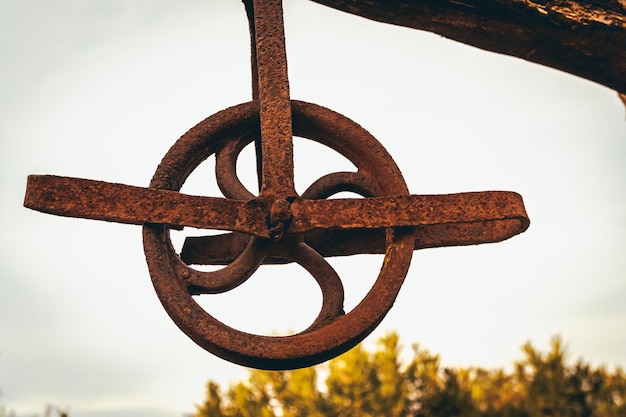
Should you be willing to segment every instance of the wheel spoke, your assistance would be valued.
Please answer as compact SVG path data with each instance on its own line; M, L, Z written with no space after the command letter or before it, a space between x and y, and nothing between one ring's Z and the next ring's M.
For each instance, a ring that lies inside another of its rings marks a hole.
M310 185L302 195L302 199L325 199L340 192L353 192L368 197L373 195L371 190L372 186L371 181L359 173L351 172L335 172L326 175L320 178Z
M225 141L221 148L215 153L215 168L216 180L219 187L225 197L240 200L247 200L256 197L242 183L237 175L237 160L241 152L248 144L254 140L253 137L258 135L248 135L240 139L234 140L233 139Z
M291 260L297 263L306 269L315 279L320 287L322 294L322 306L320 312L312 324L305 330L300 333L306 333L325 326L345 314L343 307L344 301L344 290L341 280L336 272L328 262L318 253L302 241L282 241L271 253L272 255Z
M180 258L176 257L172 260L175 264L176 271L178 277L182 277L190 294L196 295L203 294L216 294L228 291L244 283L258 268L262 263L265 256L266 239L260 239L248 236L248 243L244 249L233 261L223 268L215 271L198 271L187 266Z

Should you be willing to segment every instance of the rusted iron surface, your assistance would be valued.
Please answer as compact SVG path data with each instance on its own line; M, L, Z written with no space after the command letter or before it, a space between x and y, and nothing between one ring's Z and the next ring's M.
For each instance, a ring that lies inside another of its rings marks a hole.
M308 366L331 358L355 346L377 326L391 308L406 275L414 249L498 242L525 231L529 224L521 196L513 192L495 191L441 195L410 195L398 167L382 145L362 127L346 117L318 105L289 99L281 0L246 1L253 46L253 101L228 108L212 115L188 131L167 152L147 188L75 178L39 175L29 176L24 206L52 214L143 225L144 252L156 293L173 321L199 345L222 358L247 366L269 369L284 369ZM221 323L198 305L192 296L202 294L218 294L232 289L250 279L261 264L297 262L317 281L323 296L321 311L306 330L292 336L274 337L247 334ZM318 142L346 157L356 168L356 172L335 172L321 177L299 196L293 186L292 135ZM351 312L343 310L344 292L341 279L324 257L364 253L384 254L383 265L371 290ZM216 181L225 198L194 196L178 193L191 171L214 154ZM247 144L256 143L260 189L258 197L244 187L236 173L237 158ZM188 227L232 231L223 235L187 238L179 255L170 241L170 229ZM193 269L191 264L217 264L226 266L213 272ZM363 198L327 199L344 190L359 194Z
M521 197L515 193L496 191L489 192L451 194L445 195L407 195L360 199L307 200L297 199L291 204L292 219L289 230L295 234L317 229L377 228L399 226L412 226L453 223L461 223L504 220L517 220L518 227L517 234L526 229L526 214L523 208Z
M268 195L278 198L289 196L296 196L293 179L293 157L292 124L284 30L282 15L282 0L277 0L253 1L253 16L255 34L256 66L258 74L258 89L260 109L261 151L263 156L261 163L261 195Z
M339 312L334 315L325 314L317 318L309 329L296 335L281 338L248 335L245 344L235 344L233 340L240 340L240 333L218 322L196 304L190 295L214 291L210 283L217 280L223 288L241 284L265 258L288 259L299 264L310 272L318 282L325 297L339 297L333 270L320 254L309 248L298 234L291 234L290 224L283 239L273 241L266 238L265 243L249 242L242 254L224 268L217 271L207 272L195 270L184 263L169 242L169 232L165 226L144 226L144 248L154 284L165 308L179 327L201 346L227 359L244 365L274 369L305 366L325 360L352 347L370 333L391 307L408 269L413 248L413 233L411 228L387 228L386 233L386 258L375 285L358 307L344 315ZM161 188L169 184L181 184L200 161L194 155L203 154L203 159L208 158L207 149L215 153L218 182L226 197L251 195L236 177L231 160L234 150L243 147L232 142L247 141L259 132L258 118L248 115L259 114L258 103L251 102L228 109L208 118L192 129L173 146L163 160L154 176L151 187ZM368 187L367 193L374 196L408 195L408 190L398 168L381 144L359 125L332 111L314 104L292 101L293 135L318 141L343 154L358 168L355 177L362 178L361 185ZM231 140L216 127L218 121L222 125L231 127ZM251 265L242 272L237 268L244 264ZM177 287L171 284L172 276L177 277ZM242 262L242 257L252 261Z
M31 175L28 179L24 206L33 209L51 214L105 221L141 225L147 222L190 227L237 231L268 238L267 213L270 207L270 201L266 199L256 199L244 201L211 197L192 196L172 191L147 188L76 178L42 175Z
M250 245L260 245L248 237L245 250L224 269L213 272L200 272L188 267L175 253L169 252L169 261L161 264L152 262L155 253L171 251L166 229L146 227L143 231L147 258L156 287L167 310L180 327L202 346L230 360L243 364L269 368L302 366L326 359L329 352L337 353L340 346L348 348L368 334L387 312L396 296L391 288L398 288L403 280L414 239L410 229L402 231L404 243L383 246L386 257L385 266L368 301L364 300L361 309L348 313L349 319L342 320L340 316L330 318L333 325L309 330L315 334L313 345L309 339L271 338L251 335L246 347L232 345L234 334L225 327L218 332L214 319L199 309L189 295L216 291L210 283L218 281L220 288L231 288L242 283L258 265L261 259L282 259L300 263L316 277L324 294L336 293L326 289L314 271L333 271L324 261L325 268L313 269L307 268L307 259L285 251L299 241L292 238L271 242L251 252ZM349 189L359 190L366 195L405 195L407 191L397 167L381 145L367 132L355 123L327 109L303 102L292 102L294 135L315 140L343 153L358 169L357 173L330 175L302 194L309 197L326 196ZM237 126L235 139L229 140L218 132L211 131L217 124L212 116L181 138L164 159L151 186L185 182L182 176L196 168L187 162L204 149L215 149L219 184L226 197L254 198L236 177L235 164L237 151L243 148L242 142L249 141L258 127L250 123L248 132ZM518 195L508 201L499 201L507 213L497 215L498 219L510 215L517 224L513 231L521 231L519 216L527 221ZM245 115L247 111L257 111L255 103L250 103L226 110L215 116L220 121L228 114L241 120L253 120ZM173 295L166 278L177 273L184 288ZM319 221L331 221L344 200L337 200L338 207L325 207ZM292 211L292 222L287 229L288 234L295 233L293 227L298 221L297 211ZM202 319L211 332L201 332L202 326L194 326L194 321ZM179 308L182 303L197 312L193 314L183 313ZM304 203L318 204L319 201L299 199L292 204ZM243 274L235 269L242 264L251 266ZM221 148L212 143L216 137L222 140ZM302 343L310 344L307 349L294 347ZM367 313L359 321L351 317ZM233 128L235 123L219 121ZM361 325L355 328L354 320ZM351 186L351 178L357 186ZM355 199L347 203L361 202ZM319 256L316 262L323 262Z
M520 233L523 229L518 220L496 220L479 222L461 223L448 223L425 226L418 226L414 228L414 250L452 246L465 246L499 242ZM385 254L385 229L360 229L344 230L338 229L326 230L322 229L303 234L305 242L324 257L348 256L362 254ZM198 236L186 238L180 255L184 262L191 265L225 265L236 259L246 246L249 239L248 235L237 233L229 233L207 236ZM289 263L287 259L272 257L268 257L262 263L267 264Z
M28 178L27 192L23 203L26 207L52 214L139 225L147 222L210 229L237 231L265 238L272 238L272 227L279 223L287 225L287 234L294 235L321 229L370 229L400 226L440 226L453 224L493 222L490 231L493 235L492 241L504 240L525 230L528 224L521 197L515 193L499 191L442 195L409 195L359 199L306 200L299 198L272 201L265 197L242 200L187 195L169 190L145 188L85 179L44 175L33 175ZM428 227L422 227L422 232L428 233ZM507 227L510 221L513 228ZM496 226L501 222L503 227Z

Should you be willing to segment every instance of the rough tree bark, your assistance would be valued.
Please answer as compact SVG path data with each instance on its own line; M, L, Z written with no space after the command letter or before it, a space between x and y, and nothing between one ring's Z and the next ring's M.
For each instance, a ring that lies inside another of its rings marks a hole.
M451 39L483 49L516 57L568 72L596 82L623 93L626 93L626 0L559 0L555 1L539 0L311 0L321 4L374 20L432 32Z

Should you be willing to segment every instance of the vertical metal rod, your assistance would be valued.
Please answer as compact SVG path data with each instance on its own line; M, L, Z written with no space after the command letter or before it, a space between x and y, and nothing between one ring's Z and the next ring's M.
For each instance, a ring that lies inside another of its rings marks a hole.
M241 0L244 4L249 26L249 30L251 51L251 78L252 96L253 100L258 100L259 96L258 83L258 71L256 51L256 33L254 21L254 0Z
M261 169L262 177L260 194L277 198L283 198L296 195L294 184L293 159L292 123L284 29L281 0L253 0L253 18L256 59L256 69L258 76L258 91L260 106L261 140L261 152L262 158Z
M254 21L254 9L253 0L243 0L249 25L251 64L251 77L252 99L257 101L259 98L258 73L256 51L256 37ZM255 148L256 167L258 190L262 190L262 153L261 136L255 138L254 144Z

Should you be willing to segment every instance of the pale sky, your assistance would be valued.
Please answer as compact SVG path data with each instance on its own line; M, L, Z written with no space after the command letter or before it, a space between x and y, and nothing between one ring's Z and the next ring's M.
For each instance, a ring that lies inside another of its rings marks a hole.
M174 325L160 305L152 287L143 255L140 227L50 216L22 208L27 174L55 174L146 186L166 150L187 130L214 112L250 99L248 32L243 6L238 0L59 0L0 0L0 166L2 227L0 277L0 403L21 415L41 414L47 402L70 408L72 417L181 416L202 401L207 379L226 384L246 377L246 369L224 361L199 348ZM553 335L561 334L573 360L581 357L596 365L626 367L626 112L614 91L582 79L517 59L489 53L427 33L369 21L302 0L284 0L291 97L319 104L348 116L370 131L387 149L398 164L412 194L497 190L516 191L523 196L532 225L524 234L498 244L416 251L407 279L392 310L368 342L391 330L398 331L405 346L416 343L442 355L443 365L502 367L522 358L520 346L528 340L545 350ZM264 334L305 328L318 312L315 282L297 266L265 267L248 282L230 293L201 300L212 314L240 329ZM330 260L344 281L347 309L358 303L377 273L381 258L364 256ZM304 140L296 140L296 183L300 192L322 174L347 167L343 160ZM184 192L218 196L209 160L183 188ZM240 167L244 180L253 183L252 152L245 152Z

